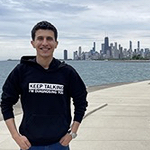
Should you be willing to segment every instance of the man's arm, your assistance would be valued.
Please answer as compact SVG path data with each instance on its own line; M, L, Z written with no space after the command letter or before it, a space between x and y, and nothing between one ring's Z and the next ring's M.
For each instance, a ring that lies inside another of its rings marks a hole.
M71 127L71 132L76 133L77 133L77 131L79 127L80 123L76 121L74 121Z
M18 133L14 119L15 118L12 118L8 119L5 121L8 128L12 136L12 137L16 142L22 150L26 150L30 148L31 146L30 142L28 140L25 136L23 136Z
M86 110L86 108L88 105L88 103L86 99L87 94L86 87L80 76L78 74L74 68L70 68L71 70L71 72L69 78L70 78L69 85L69 92L71 99L72 97L74 108L74 119L73 123L71 127L71 132L73 133L77 133L77 131L82 120ZM65 146L67 146L72 139L73 135L72 137L71 134L67 133L60 141L61 144Z
M69 144L72 139L71 135L68 133L63 137L61 138L60 143L64 146L70 145ZM71 132L76 133L77 133L80 123L76 121L74 121L71 127Z

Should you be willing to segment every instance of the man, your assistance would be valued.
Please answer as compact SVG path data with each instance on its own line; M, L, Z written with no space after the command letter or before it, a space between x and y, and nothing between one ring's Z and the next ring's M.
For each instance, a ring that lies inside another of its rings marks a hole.
M86 96L87 94L85 86L83 82L76 71L70 66L54 58L53 57L53 53L58 44L57 37L57 29L50 23L46 21L43 21L36 24L31 31L32 37L31 45L36 49L36 57L31 56L27 57L27 56L22 57L20 64L15 67L6 80L4 84L3 89L1 107L3 116L7 126L13 138L22 150L45 150L69 150L69 144L71 140L77 136L77 131L80 124L83 118L87 105ZM16 104L20 97L23 113L23 118L20 126L18 131L17 131L14 119L13 109L12 106ZM72 97L75 108L73 122L70 128L71 120L71 114L70 101Z

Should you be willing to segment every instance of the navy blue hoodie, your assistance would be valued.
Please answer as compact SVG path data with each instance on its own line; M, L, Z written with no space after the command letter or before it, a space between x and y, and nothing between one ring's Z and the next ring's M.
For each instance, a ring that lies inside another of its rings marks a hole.
M70 101L73 97L73 103L75 107L74 114L74 121L81 122L83 117L86 110L87 105L86 96L87 94L85 86L83 82L76 71L71 66L64 63L54 58L53 59L48 69L44 69L43 67L36 63L35 57L29 56L25 56L21 58L21 63L14 68L14 69L9 75L3 87L1 107L4 119L5 120L9 119L14 117L13 110L12 106L16 104L20 97L23 111L23 118L19 130L20 134L26 136L31 143L31 145L47 145L60 141L61 137L65 135L70 127L71 119L72 121L71 114Z

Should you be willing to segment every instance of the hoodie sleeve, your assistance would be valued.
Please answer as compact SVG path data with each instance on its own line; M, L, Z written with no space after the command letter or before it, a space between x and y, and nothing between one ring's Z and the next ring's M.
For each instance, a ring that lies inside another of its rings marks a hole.
M18 67L16 67L9 75L6 80L4 84L2 89L3 91L1 97L2 101L1 102L1 109L3 116L4 120L6 120L10 118L14 118L13 107L17 102L19 98L20 89L19 86L19 78Z
M88 103L86 99L87 93L85 85L80 77L77 72L73 69L70 76L70 87L69 85L70 89L71 96L73 99L73 103L75 107L74 114L74 121L77 121L81 123L82 120L86 110L86 108L88 105Z

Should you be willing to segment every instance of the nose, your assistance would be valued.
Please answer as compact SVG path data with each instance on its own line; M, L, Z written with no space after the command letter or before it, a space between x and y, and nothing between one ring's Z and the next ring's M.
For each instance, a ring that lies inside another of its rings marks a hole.
M47 45L48 43L46 38L44 38L42 42L42 45Z

